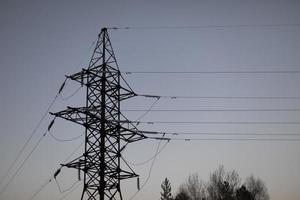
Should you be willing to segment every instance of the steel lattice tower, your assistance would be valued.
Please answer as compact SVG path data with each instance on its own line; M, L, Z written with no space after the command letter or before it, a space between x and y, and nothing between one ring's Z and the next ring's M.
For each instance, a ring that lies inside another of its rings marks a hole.
M103 200L107 199L111 200L118 199L122 199L120 187L120 181L126 179L138 176L122 158L121 152L128 143L134 142L146 138L143 134L140 133L134 125L130 124L126 118L121 114L120 107L120 102L136 95L121 76L106 28L103 28L100 33L91 59L87 69L82 69L82 71L67 77L86 87L86 103L85 107L69 107L65 110L51 114L84 126L85 130L85 151L83 155L76 159L62 166L82 170L84 174L84 184L81 199L95 200L98 199ZM125 87L121 86L123 82Z

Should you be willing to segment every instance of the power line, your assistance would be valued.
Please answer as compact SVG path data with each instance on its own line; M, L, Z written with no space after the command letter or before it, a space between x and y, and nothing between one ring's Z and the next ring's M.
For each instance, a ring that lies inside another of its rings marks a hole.
M52 175L46 180L44 184L41 185L38 189L39 190L36 190L33 194L28 200L31 200L35 198L37 194L38 195L51 181L52 183L53 178L54 180L56 175L54 174L58 171L60 171L62 167L58 168L60 169L57 169L55 173L53 174L55 175Z
M134 74L289 74L293 75L296 74L300 74L300 71L298 70L281 70L277 71L125 71L121 73L129 75Z
M78 184L74 187L66 194L61 198L58 200L63 200L64 199L69 195L81 185L79 184ZM78 181L77 183L79 183Z
M67 139L63 139L59 138L54 135L53 134L50 130L49 133L49 135L55 140L59 142L67 142L76 140L80 138L85 134L83 133L77 136Z
M168 143L167 141L158 151L156 150L155 154L153 156L146 160L138 163L134 163L127 160L125 161L131 165L136 166L140 166L146 164L152 160L162 152L166 147Z
M157 134L176 135L202 135L221 136L225 136L223 135L230 136L300 136L300 133L248 133L230 132L219 133L217 132L171 132L153 131L141 131L141 133L146 134L153 135Z
M49 112L49 111L55 102L58 96L58 94L57 94L54 99L53 99L40 120L29 136L24 144L18 153L16 157L10 165L4 176L1 181L0 184L0 186L7 177L8 176L10 171L12 170L16 163L19 159L25 149L31 140L38 129Z
M52 182L52 181L54 177L52 174L45 182L45 183L41 185L39 189L33 193L33 195L27 200L33 200L36 196L37 195L51 182ZM83 142L75 148L71 153L63 162L64 163L68 161L75 153L83 144L85 142ZM71 190L66 196L71 192L79 186L77 185L76 188L70 189ZM76 183L78 183L77 181L74 185L76 185ZM73 185L71 186L74 187Z
M82 141L70 154L62 163L66 163L77 151L84 143L84 141Z
M33 136L36 132L54 104L56 100L61 93L65 85L68 78L66 78L63 83L60 87L58 92L54 98L51 102L46 111L43 115L41 119L39 121L37 125L32 132L27 140L8 169L8 170L5 174L5 175L1 181L0 184L1 185L8 175L10 171L14 166L17 161L20 157L24 150L27 146L33 137ZM22 168L26 162L32 154L36 149L42 140L45 136L47 132L47 130L40 138L36 144L30 152L23 161L17 170L8 181L7 183L2 190L1 189L0 195L6 190L9 185L14 179ZM66 100L70 98L76 94L79 90L80 89L79 87L73 94L62 100ZM43 184L39 191L31 198L34 198L36 194L40 192L48 183L44 185ZM59 140L58 138L54 137L54 136L49 130L49 129L52 125L51 124L48 128L48 132L49 131L51 136L57 140ZM48 181L51 182L51 179ZM74 140L74 138L71 139ZM93 41L93 43L92 46L94 43ZM63 140L66 141L68 140Z
M138 117L136 121L138 121L145 117L153 108L158 102L160 98L157 98L150 106L147 110L143 110L142 112L145 112L140 116Z
M274 121L235 121L222 121L224 122L216 121L210 121L206 122L202 121L119 121L123 123L128 123L128 122L132 123L147 124L275 124L273 125L279 124L296 125L300 124L300 122L292 122Z
M268 28L287 27L299 27L300 25L299 23L274 23L270 24L237 24L217 25L200 25L180 26L134 26L114 27L110 27L106 29L115 30L153 30L172 29L228 29L251 28Z
M16 171L11 177L8 181L7 183L2 190L1 189L0 195L6 190L9 185L14 179L18 174L24 165L36 149L39 145L43 139L46 135L47 131L43 133L40 137L38 141L27 156L25 158L21 164L17 169Z
M153 109L149 110L139 109L125 109L121 111L125 112L164 112L296 112L300 111L300 109L291 109L282 108L278 109Z
M288 96L183 96L171 95L173 96L168 95L164 95L148 94L142 94L136 93L136 96L148 98L157 98L176 99L249 99L268 100L296 100L300 99L300 97Z
M37 194L39 194L51 181L52 183L53 177L53 175L50 176L52 177L48 177L50 178L46 180L45 183L40 186L41 187L37 189L39 190L36 190L30 198L27 199L30 200L31 200L35 198Z
M88 49L80 59L78 66L78 68L82 67L83 62L85 61L90 54L90 53L93 49L94 46L97 41L97 39L96 39L92 41L91 44Z
M45 136L46 136L47 132L50 132L50 130L54 123L55 119L55 117L50 123L46 131L42 134L37 142L26 157L25 158L15 172L8 181L7 183L2 190L1 189L0 196L6 190L9 185L15 178L23 167L24 165L31 156L33 153L37 148ZM65 84L65 81L59 90L58 95L59 95L63 88Z
M79 181L79 180L74 182L70 187L63 190L60 185L57 179L55 177L55 181L59 190L60 193L64 193L69 191L73 189L73 188Z
M66 78L63 83L59 89L58 93L56 94L54 98L50 103L44 114L43 114L41 119L38 122L38 123L33 130L27 139L22 147L13 161L10 165L8 169L5 173L5 174L0 183L0 185L2 184L9 174L11 170L12 170L15 165L17 161L21 156L23 152L29 143L32 139L34 135L38 129L41 125L45 118L48 114L50 110L54 104L59 95L62 91L65 85L67 78ZM2 193L1 191L0 194Z
M54 120L53 120L48 127L48 130L42 134L38 141L27 156L25 158L21 164L17 169L15 173L14 173L0 192L0 195L6 190L9 185L14 179L18 174L24 165L36 149L39 145L43 138L46 136L47 132L49 132L52 137L58 141L69 141L74 140L82 136L82 135L69 139L66 140L60 139L56 137L51 133L50 129L52 126L54 122ZM46 111L40 120L28 139L26 141L21 150L18 154L14 161L12 163L6 174L1 182L1 184L6 177L7 177L9 172L16 162L20 157L22 153L29 143L33 137L33 136L37 130L40 126L42 122L47 115L54 104L56 100L61 93L65 85L68 78L65 79L65 80L59 89L59 90L55 97L52 101L48 107ZM37 191L39 192L46 186L42 186L41 190ZM37 194L34 194L33 199L34 197Z
M68 79L67 77L61 86L58 93L57 94L40 121L37 127L39 127L39 126L41 122L49 112L55 101L61 93L66 83L67 78ZM49 179L47 179L45 183L41 185L41 187L28 199L30 200L34 199L36 195L40 193L53 179L54 178L52 174ZM22 167L25 163L26 161L37 147L39 144L41 140L41 137L40 139L36 145L32 150L30 153L23 162L13 177L14 178L18 172ZM81 88L80 86L79 88L75 90L72 94L66 97L61 96L62 100L67 100L75 95ZM63 140L56 137L51 133L49 129L51 128L49 125L48 129L50 136L59 141L71 141L69 140ZM72 156L73 156L76 151L81 147L83 143L82 143L65 159L67 160ZM22 153L22 152L25 148L28 145L26 144L30 141L26 142L24 146L20 152ZM92 47L96 41L93 41L89 49L89 51L90 51ZM80 66L84 59L85 58L82 58L81 62L80 60ZM32 138L33 134L32 133L29 140ZM72 140L77 139L78 135L76 138L72 138ZM45 133L44 133L42 138L47 134ZM16 161L18 159L17 157ZM9 182L7 185L8 186ZM3 190L4 191L6 188Z
M152 172L157 156L158 156L160 147L162 140L160 140L158 144L154 158L152 160L151 166L150 166L148 175L145 181L138 191L132 196L128 199L131 200L143 189L150 179ZM164 138L165 135L164 135L160 138Z
M300 140L300 138L292 139L294 138L173 138L155 137L149 137L148 139L160 140L177 141L255 141L278 142L299 142Z
M82 87L83 86L79 86L73 93L66 97L64 97L61 95L62 100L65 101L71 98L79 92Z

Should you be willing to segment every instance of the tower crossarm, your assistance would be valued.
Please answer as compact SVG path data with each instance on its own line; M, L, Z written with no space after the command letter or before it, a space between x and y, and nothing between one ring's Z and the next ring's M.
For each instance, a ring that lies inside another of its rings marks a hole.
M106 70L105 73L106 73L106 77L105 77L107 85L106 92L112 97L119 101L120 101L136 96L135 92L134 92L129 88L123 87L119 84L117 84L118 82L122 80L120 71L113 68L107 65L105 65L110 71ZM99 87L99 83L102 77L101 74L103 73L102 69L102 65L86 69L81 69L83 70L79 72L72 75L70 75L66 76L66 77L90 88L95 88Z
M121 139L129 143L138 141L144 139L148 138L143 134L136 128L135 127L133 128L126 128L123 126L121 126L120 130L121 134L120 135L120 139Z
M94 111L97 109L92 109L84 107L76 107L78 108L72 107L68 107L65 110L54 113L50 113L50 114L56 116L54 117L59 117L73 122L84 126L88 126L88 125L97 123L100 119L101 118L99 114L96 112Z

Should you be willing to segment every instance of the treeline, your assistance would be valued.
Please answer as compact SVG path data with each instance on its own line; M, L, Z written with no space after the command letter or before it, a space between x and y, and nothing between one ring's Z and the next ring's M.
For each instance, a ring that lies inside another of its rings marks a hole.
M260 178L257 178L252 175L246 178L243 183L238 173L234 170L228 171L222 166L218 166L220 167L210 174L209 180L207 181L200 179L198 174L193 174L188 177L185 183L181 184L181 185L173 198L171 184L167 178L162 182L161 187L161 200L269 200L267 188L264 183Z

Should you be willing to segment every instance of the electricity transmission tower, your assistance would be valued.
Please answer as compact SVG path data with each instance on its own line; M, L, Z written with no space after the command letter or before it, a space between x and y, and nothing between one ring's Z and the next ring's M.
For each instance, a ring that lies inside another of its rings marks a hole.
M86 103L84 107L69 107L65 110L50 114L59 117L81 125L85 128L85 150L82 156L68 163L63 165L69 168L74 168L84 172L84 184L81 199L94 200L98 199L102 200L109 199L109 200L122 199L120 187L120 181L126 179L138 176L122 158L122 150L130 143L147 138L141 132L122 115L120 108L120 102L131 97L135 96L135 94L123 78L120 73L106 28L103 28L100 33L91 59L88 68L67 77L86 87Z

